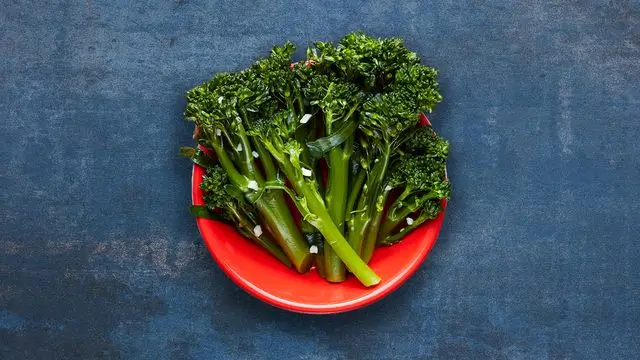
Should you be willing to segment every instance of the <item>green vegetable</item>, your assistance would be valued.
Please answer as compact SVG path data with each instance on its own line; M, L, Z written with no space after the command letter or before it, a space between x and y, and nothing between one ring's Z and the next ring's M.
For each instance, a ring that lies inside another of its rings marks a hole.
M435 133L434 128L418 126L420 113L431 111L442 99L438 89L437 70L420 63L418 55L407 49L400 38L373 38L359 31L347 35L337 43L316 42L307 51L307 61L294 62L295 46L289 42L273 48L268 56L256 61L247 69L234 73L222 73L188 92L185 116L198 126L193 138L217 155L215 161L199 149L183 148L180 152L208 170L202 184L207 208L194 207L190 210L197 216L221 218L235 225L239 232L257 243L286 264L290 263L300 272L306 272L314 260L321 276L331 282L342 282L350 271L365 287L377 284L381 280L368 265L376 245L391 245L424 222L437 216L442 211L441 200L449 198L451 187L444 173L450 144ZM253 231L259 224L262 232Z
M401 92L389 92L377 95L364 104L360 125L363 135L360 140L361 148L363 152L362 158L363 170L367 172L367 179L364 184L357 204L353 214L349 221L349 240L354 249L366 259L373 250L377 236L377 231L388 194L385 190L385 182L390 173L389 168L394 166L400 155L399 148L416 126L419 118L419 111L409 97Z
M204 198L207 208L212 212L220 211L221 217L230 223L235 225L239 233L252 240L265 249L287 266L291 267L292 263L275 242L271 238L267 231L260 225L258 213L254 205L247 202L241 190L229 182L229 179L224 169L220 166L216 164L207 168L200 187L205 193Z
M378 242L389 245L395 241L390 239L392 231L400 224L410 219L409 229L413 229L427 220L435 217L440 211L438 205L441 199L448 199L451 191L450 183L445 176L445 165L441 158L426 155L410 156L402 161L396 172L390 179L386 186L388 190L401 189L401 192L388 208L385 220L380 231L377 235ZM422 210L415 219L409 216L420 210Z
M363 105L363 113L360 125L363 135L361 141L365 169L370 169L367 180L362 190L356 211L349 222L350 229L349 240L352 245L367 262L371 259L383 217L383 212L391 189L387 186L388 178L397 164L403 153L400 149L403 143L413 136L416 131L416 126L421 112L430 110L443 99L438 91L436 79L437 72L429 67L411 62L408 62L398 68L394 75L396 81L388 86L386 92L378 94Z
M248 202L254 204L262 220L284 252L299 272L306 272L310 268L313 258L309 253L307 244L295 223L292 215L284 200L282 191L269 187L272 183L277 182L278 173L272 159L261 143L247 134L247 129L251 129L253 122L257 121L266 108L272 106L269 90L262 81L248 71L235 74L224 73L216 76L208 82L189 91L187 95L188 102L185 114L188 120L193 120L201 130L200 140L215 152L219 163L226 173L230 183L241 192ZM256 153L261 162L261 169L254 160Z
M404 144L403 150L406 154L397 169L387 182L386 187L390 191L397 189L403 190L388 208L381 230L377 235L378 243L388 245L393 244L401 239L404 235L428 220L436 217L441 211L441 200L450 198L451 185L446 176L446 161L450 147L449 142L441 137L429 126L423 126L414 131ZM405 223L409 218L411 223L404 227L396 234L392 233L401 223ZM416 217L408 217L417 212Z
M318 107L323 117L325 136L331 136L337 134L343 129L355 125L356 121L354 115L365 97L353 83L332 81L326 75L318 75L311 79L305 89L305 94L311 105ZM347 203L348 189L348 184L344 179L348 179L350 158L354 139L352 134L346 137L342 144L338 144L329 150L327 160L328 174L325 198L327 209L337 228L344 234L345 211ZM339 282L344 280L346 275L344 267L340 259L330 246L324 246L324 257L325 275L327 280L333 282Z
M269 56L255 62L246 73L257 79L261 80L267 87L272 98L269 105L273 107L286 107L294 113L296 118L302 119L306 117L309 121L307 126L299 126L295 131L294 136L296 140L302 143L314 140L317 124L313 115L307 112L310 111L308 102L305 98L303 92L305 86L315 74L302 63L292 65L293 61L292 57L296 47L292 43L288 42L281 46L273 48ZM315 227L302 220L300 226L304 236L310 247L316 242L321 242L322 237ZM317 158L311 156L308 149L304 147L301 157L304 163L311 169L318 170ZM260 146L266 152L263 145L257 142L256 146Z
M281 169L293 188L288 192L306 221L318 229L325 238L326 242L345 264L348 269L366 286L376 285L381 280L362 260L351 247L334 221L324 199L319 192L315 173L301 162L301 157L303 146L293 138L293 134L298 125L298 121L291 110L285 109L276 112L255 127L252 134L259 137L274 158L280 165Z

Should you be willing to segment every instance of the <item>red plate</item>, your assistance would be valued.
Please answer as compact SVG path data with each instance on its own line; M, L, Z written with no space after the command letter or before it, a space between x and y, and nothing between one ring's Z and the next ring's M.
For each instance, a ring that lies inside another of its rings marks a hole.
M420 226L399 243L393 246L377 248L369 266L383 279L379 285L369 288L362 286L355 277L351 276L344 282L336 284L326 282L313 270L306 274L300 274L284 266L261 248L241 236L231 226L212 220L197 218L198 227L205 243L213 257L220 267L233 281L250 294L267 303L286 310L303 313L324 314L344 312L360 308L379 300L396 289L412 275L424 260L435 243L444 218L444 210L437 218ZM204 170L201 166L194 165L192 176L192 200L194 205L204 205L203 191L199 188ZM427 118L423 115L423 122L428 123Z

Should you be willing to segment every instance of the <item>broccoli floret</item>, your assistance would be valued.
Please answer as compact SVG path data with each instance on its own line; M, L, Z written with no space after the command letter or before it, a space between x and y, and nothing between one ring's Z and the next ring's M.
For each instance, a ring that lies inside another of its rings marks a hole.
M412 131L407 140L403 145L402 150L407 153L418 155L427 155L440 158L446 161L450 148L450 143L435 132L431 126L421 126Z
M450 189L449 183L445 177L445 166L443 162L428 155L422 155L418 156L411 156L403 160L397 170L391 178L390 185L396 187L404 185L404 192L398 198L400 201L416 193L426 194L431 198L448 198Z
M418 210L419 214L416 219L411 219L408 229L413 229L429 219L433 218L438 214L434 210L433 204L435 200L439 204L440 200L449 198L451 190L451 184L445 175L445 163L439 158L428 155L420 155L416 156L408 156L401 163L387 185L389 190L396 189L402 189L402 191L388 209L385 220L377 237L379 243L389 244L392 231Z
M313 66L318 68L320 72L328 74L333 77L346 79L357 85L365 92L376 93L383 91L391 84L398 69L403 66L419 63L419 59L416 53L410 51L405 47L402 39L396 38L377 38L371 37L361 32L355 32L347 35L341 39L337 45L325 42L316 42L314 47L308 51L308 58L313 62Z
M431 112L434 107L443 100L439 90L439 85L437 81L438 71L428 66L417 64L412 64L404 66L398 70L395 76L395 80L389 88L393 91L397 91L404 92L412 99L419 110Z
M297 71L290 71L293 61L292 57L296 49L294 43L288 42L283 45L274 47L271 52L270 56L256 61L250 68L253 74L263 82L268 88L272 96L276 99L283 105L293 111L295 115L302 116L305 112L306 105L302 90L304 79L307 73L301 69Z
M369 100L363 104L363 116L361 120L360 128L375 141L388 142L390 145L395 144L400 144L403 139L396 139L398 135L402 134L412 127L416 125L420 114L419 110L409 96L403 92L388 92L377 96Z

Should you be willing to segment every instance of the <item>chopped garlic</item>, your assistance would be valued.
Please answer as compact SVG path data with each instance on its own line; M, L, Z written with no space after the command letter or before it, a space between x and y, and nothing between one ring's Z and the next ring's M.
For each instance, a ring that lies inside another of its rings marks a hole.
M414 223L414 219L410 218L412 217L408 217L407 216L406 221L408 225L412 225Z
M217 136L221 136L222 132L221 133L221 129L216 128L215 131L215 135Z
M241 143L240 142L236 148L237 151L240 152L241 152L243 148Z
M259 154L255 151L252 151L252 154L254 158L259 158Z
M247 189L248 188L256 191L259 190L259 186L257 182L254 180L250 180L247 185Z
M311 247L310 245L309 252L312 254L317 254L318 252L318 247L316 245L312 245Z
M224 98L225 97L221 96L218 98L218 103L221 104Z
M306 114L300 119L300 123L305 124L311 119L312 115L310 114Z
M262 229L260 225L256 225L253 229L253 232L256 237L260 237L263 233Z
M313 172L310 170L306 168L302 167L301 171L302 171L303 176L310 177L313 175Z
M387 185L384 190L388 192L389 191L393 189L390 185Z

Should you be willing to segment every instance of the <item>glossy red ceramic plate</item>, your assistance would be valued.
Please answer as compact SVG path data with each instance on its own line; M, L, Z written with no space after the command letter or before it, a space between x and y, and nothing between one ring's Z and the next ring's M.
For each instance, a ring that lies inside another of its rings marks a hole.
M286 310L303 313L324 314L343 312L360 308L379 300L396 289L412 275L424 260L435 243L444 218L444 211L437 218L424 224L412 232L399 243L390 247L377 248L369 266L383 279L376 287L365 288L352 275L344 283L334 284L326 282L313 270L306 274L300 274L284 266L261 248L241 236L231 226L212 220L198 218L197 223L203 239L214 259L225 273L238 285L252 295L272 305ZM201 166L194 165L192 176L192 200L194 205L204 205L203 192L199 187L204 170ZM429 121L423 116L423 122Z

